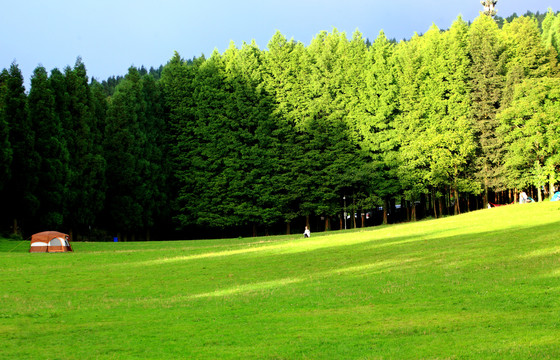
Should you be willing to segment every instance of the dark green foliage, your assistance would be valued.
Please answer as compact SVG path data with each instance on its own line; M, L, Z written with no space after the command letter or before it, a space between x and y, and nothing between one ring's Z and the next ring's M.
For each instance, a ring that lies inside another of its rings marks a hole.
M9 140L9 130L8 123L5 112L5 108L7 89L7 81L9 77L9 72L4 68L0 74L0 194L10 177L10 169L12 161L12 149Z
M28 99L31 122L36 135L35 147L41 159L37 175L38 183L36 194L40 203L37 222L50 229L56 229L63 224L64 205L67 192L67 180L69 172L69 157L60 119L55 113L55 98L52 91L49 87L49 82L46 70L42 67L37 67L34 72L31 82L31 89Z
M10 178L3 190L2 198L8 206L2 210L7 211L14 221L13 228L14 233L19 231L18 226L28 226L27 222L36 212L39 206L39 202L35 194L35 190L38 182L37 174L40 164L40 155L36 152L35 143L35 132L28 111L27 97L23 84L23 77L16 63L12 64L6 77L3 107L3 116L8 126L9 132L8 140L12 150L12 160L10 170Z
M101 130L93 108L91 90L88 83L85 65L78 59L73 69L65 68L65 88L67 99L66 107L62 109L63 115L62 124L69 154L69 173L68 196L66 200L67 210L65 220L70 229L75 229L80 233L96 223L97 218L103 208L105 196L105 171L106 163L100 151L100 147L94 142L101 137L96 133Z

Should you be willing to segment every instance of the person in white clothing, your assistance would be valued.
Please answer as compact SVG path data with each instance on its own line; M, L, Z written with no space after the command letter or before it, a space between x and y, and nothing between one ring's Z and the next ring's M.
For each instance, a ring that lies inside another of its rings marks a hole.
M305 228L304 234L303 232L304 236L304 237L309 238L310 236L310 231L307 225Z

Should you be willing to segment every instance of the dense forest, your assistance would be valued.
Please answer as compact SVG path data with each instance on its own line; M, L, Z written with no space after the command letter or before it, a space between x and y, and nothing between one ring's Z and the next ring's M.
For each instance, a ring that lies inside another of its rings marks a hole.
M33 72L29 92L16 62L0 73L0 231L26 237L35 231L55 229L71 233L74 239L105 240L117 236L124 240L212 237L302 232L307 223L314 232L444 216L515 201L520 190L540 201L555 191L560 164L560 14L549 13L497 19L482 14L470 24L459 17L447 31L433 26L426 33L398 42L387 39L383 31L371 42L357 31L349 38L336 30L318 33L308 46L276 33L263 51L254 43L232 44L224 53L186 60L176 53L166 65L156 69L130 68L127 74L99 82L88 77L85 64L78 58L74 66L48 71L39 65Z

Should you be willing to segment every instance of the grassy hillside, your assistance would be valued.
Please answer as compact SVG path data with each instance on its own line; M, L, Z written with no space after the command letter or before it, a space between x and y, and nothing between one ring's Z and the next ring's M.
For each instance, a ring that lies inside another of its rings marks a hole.
M74 243L75 254L28 254L28 245L6 240L0 243L0 359L423 359L560 359L560 203L545 202L540 204L515 205L479 211L443 219L345 232L314 234L310 240L296 236L204 241L132 243Z

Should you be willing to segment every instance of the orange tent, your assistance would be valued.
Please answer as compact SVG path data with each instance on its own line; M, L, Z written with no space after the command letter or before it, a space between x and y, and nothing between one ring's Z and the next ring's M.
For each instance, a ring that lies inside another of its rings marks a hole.
M45 231L32 235L31 241L30 248L29 252L64 252L73 251L69 241L69 236L63 233L55 231Z

